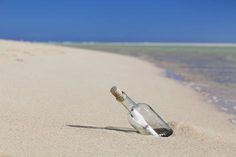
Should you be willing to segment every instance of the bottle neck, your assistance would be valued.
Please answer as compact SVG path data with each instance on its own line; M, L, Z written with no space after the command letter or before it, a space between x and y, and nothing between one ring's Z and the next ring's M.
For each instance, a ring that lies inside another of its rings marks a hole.
M133 107L137 106L137 105L133 100L128 97L126 93L120 90L115 86L113 87L112 87L110 91L115 97L118 102L122 103L125 108L130 112Z
M136 106L137 106L137 104L123 92L122 93L124 96L124 100L122 101L121 102L124 107L129 111L131 111L132 108Z

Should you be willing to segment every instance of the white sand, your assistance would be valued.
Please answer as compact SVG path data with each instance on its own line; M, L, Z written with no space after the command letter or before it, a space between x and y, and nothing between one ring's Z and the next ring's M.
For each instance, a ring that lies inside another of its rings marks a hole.
M236 157L236 126L229 122L229 116L216 110L214 106L206 103L200 95L189 88L183 86L178 83L163 76L163 70L157 68L149 63L130 57L92 51L38 44L0 40L0 152L3 156L16 157L44 157L109 156L159 156L175 156L180 157L199 156L219 156ZM173 125L175 134L168 138L157 138L131 133L108 130L79 128L65 126L72 125L130 127L127 121L127 114L125 109L117 103L109 91L114 84L120 87L137 102L145 102L151 105L162 117Z

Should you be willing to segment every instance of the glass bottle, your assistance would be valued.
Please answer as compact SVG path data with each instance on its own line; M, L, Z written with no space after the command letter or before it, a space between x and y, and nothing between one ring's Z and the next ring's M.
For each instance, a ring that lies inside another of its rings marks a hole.
M115 86L111 88L110 92L115 96L116 100L122 104L128 111L129 112L128 116L128 120L131 125L132 126L141 134L147 134L155 136L166 137L172 135L173 131L165 121L148 105L143 103L136 103L130 98L128 96L125 92L121 91L116 87Z

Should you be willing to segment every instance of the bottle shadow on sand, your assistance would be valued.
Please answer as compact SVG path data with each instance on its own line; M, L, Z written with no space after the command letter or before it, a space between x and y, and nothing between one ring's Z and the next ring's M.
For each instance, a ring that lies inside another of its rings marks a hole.
M104 130L116 131L130 133L137 133L137 131L131 128L121 127L108 126L104 127L96 126L80 125L67 125L65 126L77 128L88 129Z

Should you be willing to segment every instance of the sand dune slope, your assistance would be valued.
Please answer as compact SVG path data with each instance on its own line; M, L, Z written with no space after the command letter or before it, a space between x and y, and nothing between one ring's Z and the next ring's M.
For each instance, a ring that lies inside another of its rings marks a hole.
M187 87L182 86L178 83L163 76L163 71L146 62L130 57L85 50L76 49L57 46L0 40L0 151L4 156L27 157L40 157L47 156L51 157L100 156L178 156L223 156L232 157L236 156L236 127L228 121L228 116L217 111L212 105L205 103L204 98ZM114 84L127 92L135 101L148 103L170 123L174 129L174 136L159 139L149 136L143 136L132 132L100 129L90 127L121 127L130 128L127 119L125 109L114 100L109 91ZM87 127L78 127L82 125Z

